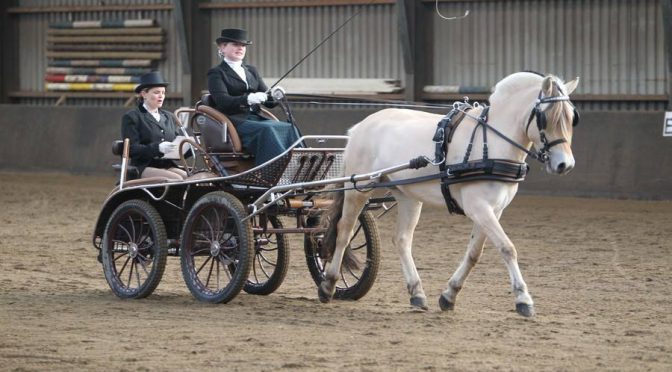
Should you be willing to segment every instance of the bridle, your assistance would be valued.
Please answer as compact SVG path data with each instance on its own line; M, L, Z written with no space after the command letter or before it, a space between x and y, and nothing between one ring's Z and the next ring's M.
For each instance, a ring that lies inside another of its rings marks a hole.
M570 97L566 95L543 97L541 90L540 92L527 122L525 132L527 136L531 122L535 117L536 119L537 128L543 147L537 151L536 158L545 163L549 158L549 153L551 148L556 145L567 142L565 138L560 138L553 141L549 142L546 136L545 131L547 127L547 120L545 111L541 109L541 104L550 103L549 107L553 105L555 102L564 101L570 101ZM570 103L573 109L573 119L572 126L575 127L579 124L580 117L578 111L574 105Z

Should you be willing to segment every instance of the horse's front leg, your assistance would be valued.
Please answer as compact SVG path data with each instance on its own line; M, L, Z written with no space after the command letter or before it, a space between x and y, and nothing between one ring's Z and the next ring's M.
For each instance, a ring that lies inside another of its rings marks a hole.
M442 310L453 310L456 298L468 276L473 268L479 260L482 254L486 236L476 223L472 229L471 237L464 257L458 268L448 281L448 285L446 289L439 298L439 304Z
M402 272L405 279L410 297L410 304L414 307L424 310L428 310L426 296L415 264L412 255L412 244L414 232L420 217L422 207L422 203L416 200L405 197L402 193L395 192L394 195L398 203L398 207L396 231L393 243L399 252L400 256Z
M515 296L516 310L519 314L526 317L532 317L535 313L532 298L528 292L528 288L522 276L517 259L517 252L514 245L508 237L499 222L499 218L491 208L481 208L481 209L469 211L465 210L465 213L482 229L486 236L498 250L504 261L509 274L513 292Z

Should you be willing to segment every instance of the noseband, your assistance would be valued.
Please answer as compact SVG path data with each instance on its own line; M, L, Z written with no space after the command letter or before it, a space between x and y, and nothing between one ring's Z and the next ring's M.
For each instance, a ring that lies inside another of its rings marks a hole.
M529 130L529 127L533 119L536 118L537 127L543 147L539 149L537 155L539 160L545 162L548 160L550 149L556 145L567 142L563 137L556 140L549 142L545 134L545 130L547 127L547 122L546 113L540 108L541 104L548 103L551 105L559 101L568 101L570 100L569 96L564 95L560 96L542 97L542 92L540 92L537 100L528 120L525 133L527 134ZM572 126L574 127L578 125L580 118L577 108L572 105L573 109L573 119Z

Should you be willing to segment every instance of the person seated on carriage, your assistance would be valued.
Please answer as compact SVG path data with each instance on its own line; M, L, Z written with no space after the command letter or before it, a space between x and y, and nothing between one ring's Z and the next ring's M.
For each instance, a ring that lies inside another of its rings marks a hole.
M300 138L298 131L291 123L273 120L261 116L260 111L261 104L268 108L274 108L277 104L267 92L268 88L259 73L256 67L243 63L247 48L253 42L248 39L246 30L232 28L221 30L221 37L216 39L218 54L222 62L208 71L208 89L214 101L217 110L227 115L234 125L241 139L242 144L246 151L255 156L255 166L262 164L280 154L287 149Z
M188 174L178 167L174 160L165 158L165 154L175 151L177 146L173 142L177 136L181 135L177 118L171 112L161 108L164 102L167 83L157 70L140 76L140 84L134 89L138 96L138 106L124 114L122 118L121 130L122 138L130 139L130 151L131 165L137 167L141 178L152 177L163 177L173 180L184 180Z

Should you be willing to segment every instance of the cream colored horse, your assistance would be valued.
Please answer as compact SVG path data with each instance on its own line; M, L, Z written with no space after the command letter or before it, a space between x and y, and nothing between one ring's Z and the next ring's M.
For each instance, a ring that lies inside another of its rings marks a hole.
M571 148L572 122L579 117L568 97L578 84L578 78L567 83L551 75L544 77L533 73L521 72L510 75L499 82L490 98L489 125L526 149L546 147L545 169L550 174L566 174L574 167L574 160ZM486 237L500 253L508 270L518 313L524 316L534 316L533 302L518 265L516 249L499 222L501 214L513 199L518 189L518 183L485 180L453 184L449 186L453 198L474 224L465 256L438 300L442 310L452 310L458 294L470 272L481 256ZM406 162L421 155L434 159L434 145L432 138L442 115L403 109L386 109L371 115L349 130L350 140L345 149L344 162L344 175L369 173ZM411 253L413 235L424 203L436 206L445 206L439 180L423 182L397 186L390 189L398 203L398 214L393 242L400 254L402 271L407 284L411 305L427 311L426 296ZM325 279L317 290L321 301L328 302L332 298L346 248L359 214L368 199L387 190L379 188L364 192L347 189L334 204L334 214L330 226L338 226L330 242L328 231L325 243L326 259L332 258L325 268ZM462 162L481 107L471 111L455 132L446 157L447 165ZM523 163L528 154L488 130L489 159L505 159ZM407 169L381 177L380 181L394 181L438 173L436 165L420 169ZM470 160L482 159L482 138L480 128L475 138ZM533 124L538 118L530 115L536 107L545 115L547 122L544 128Z

